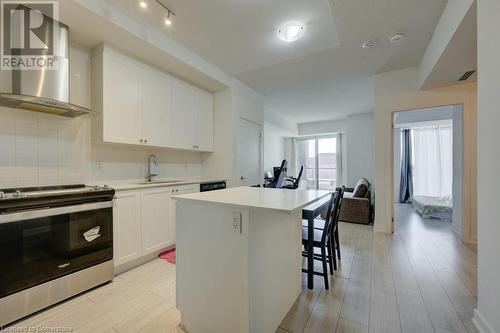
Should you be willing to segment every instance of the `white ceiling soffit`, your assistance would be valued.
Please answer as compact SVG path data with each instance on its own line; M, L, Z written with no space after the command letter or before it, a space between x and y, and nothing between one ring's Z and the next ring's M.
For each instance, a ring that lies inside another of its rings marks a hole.
M419 88L424 89L430 89L457 84L462 76L465 72L472 71L477 69L477 8L475 0L454 0L449 2L441 18L426 52L423 58L420 66L419 81ZM477 80L477 75L475 72L468 80L459 82L466 83Z
M231 83L231 79L228 75L199 56L150 26L111 6L106 1L96 0L60 1L60 21L70 26L70 39L75 42L84 46L92 48L102 43L117 49L129 55L207 90L214 92L226 89Z
M139 8L137 0L105 0L139 17L144 18L153 25L220 68L233 75L303 56L338 45L339 41L329 1L325 0L180 0L163 0L163 2L176 13L172 26L167 28L164 23L166 12L153 0L149 0L147 9ZM280 24L291 20L303 22L306 27L303 37L294 43L287 43L277 38L277 31Z
M380 0L376 1L356 0L331 0L331 6L340 41L340 45L302 57L237 75L240 80L264 94L275 109L294 118L298 123L341 118L351 114L370 112L373 108L373 84L370 77L377 73L417 66L420 62L447 1L448 0ZM404 32L408 38L404 41L396 44L390 44L389 36L398 31ZM361 49L361 43L367 39L378 39L377 47L370 49Z

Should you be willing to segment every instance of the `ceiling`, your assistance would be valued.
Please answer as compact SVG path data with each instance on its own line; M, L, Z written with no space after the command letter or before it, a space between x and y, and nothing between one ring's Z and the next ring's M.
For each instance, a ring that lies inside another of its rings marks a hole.
M151 0L146 10L139 8L137 0L106 0L135 16L145 20L191 50L266 96L266 106L270 109L289 117L297 123L342 118L350 114L370 112L373 107L373 86L371 76L376 73L409 67L417 65L424 53L447 0L227 0L161 0L176 13L173 26L167 28L163 23L164 12L158 4ZM298 42L292 43L283 42L276 38L277 27L287 20L300 20L306 23L306 33ZM390 44L389 37L393 32L406 32L407 40L397 44ZM360 44L367 39L378 39L378 45L372 49L361 49Z

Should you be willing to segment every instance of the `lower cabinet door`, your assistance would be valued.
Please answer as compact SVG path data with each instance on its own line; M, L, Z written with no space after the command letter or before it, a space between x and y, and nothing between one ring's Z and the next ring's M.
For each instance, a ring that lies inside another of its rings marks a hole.
M172 188L161 188L159 189L143 191L142 196L142 215L142 251L144 255L160 250L168 246L173 244L172 232L170 231L171 213L171 202Z
M175 195L188 194L192 193L196 193L200 191L200 185L198 184L191 184L193 185L188 185L180 186L174 189L174 191ZM176 221L176 215L175 204L176 200L172 198L171 203L171 215L170 228L171 236L173 243L175 243Z
M140 202L141 192L121 192L117 193L113 209L113 233L114 265L117 266L128 262L141 256L141 225Z

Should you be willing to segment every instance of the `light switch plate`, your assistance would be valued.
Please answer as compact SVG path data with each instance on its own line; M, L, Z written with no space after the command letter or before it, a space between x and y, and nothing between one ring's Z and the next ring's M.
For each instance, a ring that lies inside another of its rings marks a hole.
M233 212L232 223L232 231L235 233L242 233L242 216L241 212Z

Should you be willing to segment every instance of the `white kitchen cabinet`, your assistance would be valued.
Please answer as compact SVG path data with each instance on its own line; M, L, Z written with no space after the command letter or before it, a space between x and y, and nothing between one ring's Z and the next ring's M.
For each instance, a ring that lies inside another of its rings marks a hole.
M172 121L171 125L172 143L176 148L210 152L213 151L213 95L198 88L189 85L176 79L173 83L172 96Z
M158 253L175 244L175 204L171 196L199 192L200 184L169 186L131 190L117 191L115 198L113 210L114 246L114 267L129 264L121 267L130 266L133 260L135 265L140 265L142 258L146 261L151 259L151 255Z
M171 119L172 87L172 78L156 70L143 68L142 84L142 135L145 144L160 147L170 147L170 132L169 127Z
M213 128L214 117L213 114L213 95L200 89L195 89L194 92L195 96L194 99L195 103L194 122L194 143L197 149L201 151L213 151L213 137L214 139Z
M117 192L113 209L113 228L114 240L113 244L114 250L114 264L117 266L138 258L142 255L141 246L141 209L140 205L141 201L141 193L137 191L128 191L126 192Z
M194 139L194 91L193 87L179 80L174 80L172 86L172 94L173 98L172 103L172 120L170 125L170 129L172 134L172 143L174 147L182 149L196 149Z
M165 148L173 148L209 152L213 151L213 95L158 70L101 45L93 50L92 67L92 108L97 112L97 116L92 119L92 127L93 135L99 142L141 145Z
M179 195L186 194L195 193L199 192L200 188L200 184L194 184L192 185L186 185L173 189L173 190L172 194ZM176 200L172 198L171 203L171 208L170 229L171 234L170 236L172 239L173 243L175 243L176 223L176 215L175 204Z
M103 87L102 100L103 117L102 130L103 141L107 142L131 144L138 144L142 137L142 69L136 64L131 62L127 59L112 53L105 53L103 56L103 64L102 87Z
M141 220L142 224L142 254L148 254L165 248L168 246L173 244L173 238L170 231L171 219L171 204L170 204L172 192L171 188L161 188L157 189L144 191L141 198L142 206L142 216Z

